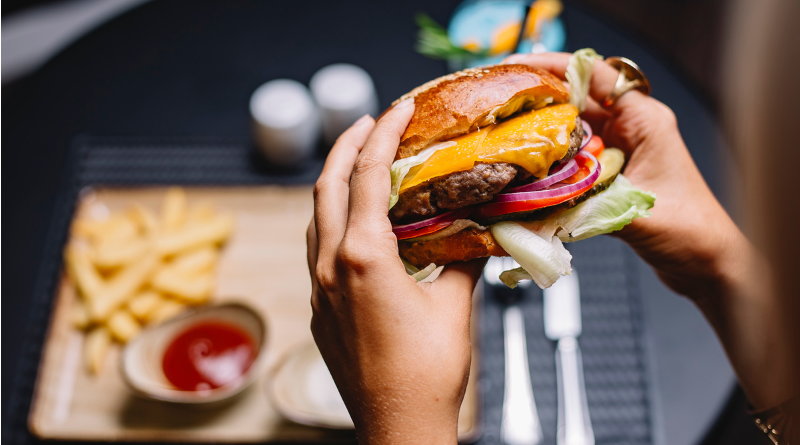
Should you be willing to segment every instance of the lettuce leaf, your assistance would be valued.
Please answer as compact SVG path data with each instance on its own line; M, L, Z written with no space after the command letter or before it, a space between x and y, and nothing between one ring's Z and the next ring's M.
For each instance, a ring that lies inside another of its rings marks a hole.
M419 282L427 278L435 271L437 267L436 264L432 263L420 270L415 266L405 260L401 257L403 264L408 275L415 279L418 283Z
M551 219L543 221L522 222L518 221L508 221L497 223L491 226L491 231L494 238L529 275L540 288L546 288L550 286L562 276L570 273L572 269L570 263L572 256L564 247L560 239L555 234L559 228L556 220ZM519 278L519 271L508 271L501 274L500 279L512 288L517 285L513 282L514 286L510 284L514 278Z
M578 108L581 113L586 109L586 99L589 92L591 76L595 60L603 60L603 57L597 54L593 48L585 48L574 52L570 57L566 71L566 78L570 86L570 103Z
M555 216L561 229L557 236L564 242L573 242L616 231L621 229L636 218L651 216L649 209L653 207L656 197L654 193L641 190L634 186L620 173L608 189L568 210Z
M571 273L571 256L561 243L577 241L619 230L636 218L651 216L649 209L653 207L656 197L652 192L643 191L633 186L621 173L608 189L568 210L555 215L543 221L523 222L510 221L498 223L490 227L496 240L522 267L503 272L500 276L501 281L513 289L520 280L531 279L541 288L546 288L553 284L560 276Z
M391 180L391 193L389 203L390 210L395 205L399 197L399 190L405 177L411 168L422 164L430 158L436 151L456 145L454 141L440 143L434 144L426 148L416 155L395 161L392 165L390 170Z
M524 268L520 267L513 269L502 272L499 277L502 282L512 289L516 288L520 281L527 280L532 280L533 278Z

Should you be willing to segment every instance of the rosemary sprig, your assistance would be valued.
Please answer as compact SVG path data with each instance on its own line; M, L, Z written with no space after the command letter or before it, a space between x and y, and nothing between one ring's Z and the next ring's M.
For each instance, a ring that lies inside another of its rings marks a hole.
M476 51L472 51L456 45L450 40L446 29L434 21L431 17L424 13L418 13L415 19L418 26L419 26L418 39L415 50L425 56L436 59L457 60L463 60L488 56L487 50Z

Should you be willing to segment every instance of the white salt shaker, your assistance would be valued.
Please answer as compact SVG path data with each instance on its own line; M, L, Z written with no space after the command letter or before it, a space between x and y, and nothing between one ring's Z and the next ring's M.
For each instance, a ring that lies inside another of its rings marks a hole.
M273 163L284 166L290 166L302 163L313 155L320 133L320 113L307 88L299 82L287 79L277 79L261 85L252 95L250 101L250 110L253 121L255 143L265 157Z
M338 136L364 114L369 114L375 117L378 111L378 101L375 88L372 79L366 71L359 67L351 64L339 63L322 68L313 76L310 82L310 88L315 99L320 108L324 140L329 145L333 144Z

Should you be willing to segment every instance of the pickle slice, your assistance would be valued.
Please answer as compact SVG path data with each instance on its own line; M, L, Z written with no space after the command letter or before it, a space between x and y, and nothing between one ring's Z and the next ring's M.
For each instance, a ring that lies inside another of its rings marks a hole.
M620 149L614 148L605 148L601 154L597 158L601 167L601 171L600 175L596 181L595 185L603 183L616 176L621 170L625 162L624 154Z

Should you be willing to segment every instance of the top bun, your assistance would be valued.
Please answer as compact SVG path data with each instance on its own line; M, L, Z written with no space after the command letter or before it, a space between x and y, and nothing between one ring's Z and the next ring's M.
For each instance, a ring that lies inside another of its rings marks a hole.
M408 98L414 98L415 104L414 114L401 140L397 153L396 160L413 156L432 143L452 138L494 123L496 119L506 117L523 108L568 101L570 95L559 78L546 71L520 64L508 64L469 69L444 76L426 83L399 98L392 106Z

